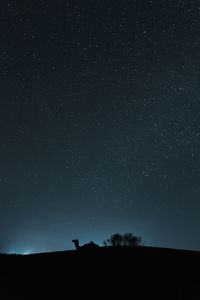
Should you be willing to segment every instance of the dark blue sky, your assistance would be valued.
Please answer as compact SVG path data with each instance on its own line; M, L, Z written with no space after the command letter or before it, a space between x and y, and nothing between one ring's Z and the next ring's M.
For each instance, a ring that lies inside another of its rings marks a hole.
M199 236L200 222L199 214L200 204L200 1L182 1L100 0L70 1L36 0L28 3L24 0L1 0L0 7L1 24L0 29L0 91L0 160L0 252L28 252L73 249L72 238L79 238L81 244L91 240L100 243L113 233L131 232L142 237L147 245L200 250L200 240Z

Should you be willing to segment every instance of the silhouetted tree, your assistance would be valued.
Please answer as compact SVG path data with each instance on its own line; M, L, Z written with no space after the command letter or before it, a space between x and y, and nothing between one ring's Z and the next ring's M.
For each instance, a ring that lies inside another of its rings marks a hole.
M113 246L120 246L122 243L123 239L122 235L121 235L117 233L113 235L111 235L110 239L112 247Z
M134 236L132 233L126 233L121 235L121 234L116 233L116 234L111 235L110 238L104 241L103 242L104 246L136 246L140 246L144 244L141 237Z
M142 245L142 238L140 237L134 236L130 233L125 233L122 238L123 240L123 245L126 246L137 246Z

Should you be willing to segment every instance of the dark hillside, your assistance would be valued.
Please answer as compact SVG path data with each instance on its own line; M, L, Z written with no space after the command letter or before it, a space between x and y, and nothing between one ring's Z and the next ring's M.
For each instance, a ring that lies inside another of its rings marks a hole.
M150 297L154 297L154 299L200 299L199 271L200 267L200 253L196 252L168 249L148 247L98 247L100 248L75 251L68 251L38 254L22 256L23 255L1 255L0 260L1 266L0 279L2 299L64 299L71 298L70 294L73 293L75 298L78 296L94 299L98 297L108 298L120 296L124 299L129 296L133 299L146 299Z

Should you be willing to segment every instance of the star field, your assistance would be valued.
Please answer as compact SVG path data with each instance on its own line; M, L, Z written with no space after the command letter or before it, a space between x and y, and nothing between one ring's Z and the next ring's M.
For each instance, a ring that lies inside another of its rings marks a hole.
M1 24L0 67L0 135L1 139L0 148L1 165L0 170L0 252L30 252L72 249L71 238L79 238L81 243L92 240L99 244L113 232L131 232L142 236L147 245L200 250L199 232L200 162L200 81L200 1L133 1L129 0L73 1L34 0L27 5L25 0L17 1L1 0L0 7Z

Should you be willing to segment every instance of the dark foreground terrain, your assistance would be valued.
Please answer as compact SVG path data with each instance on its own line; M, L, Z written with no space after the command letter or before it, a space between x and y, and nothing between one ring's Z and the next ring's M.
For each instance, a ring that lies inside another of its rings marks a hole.
M0 255L0 299L4 300L11 299L71 299L75 298L96 299L100 298L103 299L119 297L122 299L186 299L191 300L196 299L200 299L200 253L196 252L177 250L148 247L100 247L96 249L91 249L38 254L22 256L23 255Z

